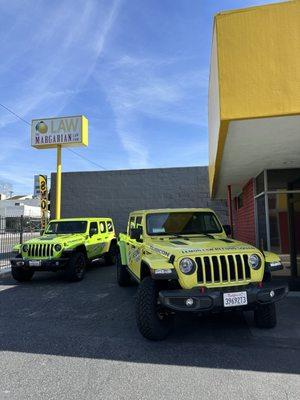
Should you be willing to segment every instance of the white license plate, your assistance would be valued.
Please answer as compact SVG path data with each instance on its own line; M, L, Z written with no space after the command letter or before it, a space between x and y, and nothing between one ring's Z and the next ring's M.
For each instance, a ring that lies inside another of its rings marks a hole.
M41 261L39 260L30 260L29 262L29 266L33 267L37 267L41 266Z
M248 303L247 296L247 292L245 291L241 291L243 292L225 293L223 298L224 300L224 307L230 307L247 305Z

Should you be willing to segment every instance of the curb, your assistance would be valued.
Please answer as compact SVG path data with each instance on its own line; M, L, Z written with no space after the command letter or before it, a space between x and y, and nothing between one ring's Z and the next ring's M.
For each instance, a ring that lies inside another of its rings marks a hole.
M9 266L5 266L7 267L1 267L0 270L0 279L4 277L9 276L11 273L11 267Z

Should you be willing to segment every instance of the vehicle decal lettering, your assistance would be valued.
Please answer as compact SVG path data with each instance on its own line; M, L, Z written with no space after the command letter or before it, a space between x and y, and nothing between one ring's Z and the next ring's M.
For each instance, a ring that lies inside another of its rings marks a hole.
M170 255L170 253L162 249L156 247L152 245L149 246L152 251L164 256L169 257Z
M132 262L139 262L141 258L140 250L138 249L130 249L128 253L129 262L131 263Z
M230 246L228 247L221 247L203 248L194 248L186 249L182 250L183 255L184 254L198 252L204 252L221 251L225 251L244 250L249 250L253 249L253 247L247 246Z

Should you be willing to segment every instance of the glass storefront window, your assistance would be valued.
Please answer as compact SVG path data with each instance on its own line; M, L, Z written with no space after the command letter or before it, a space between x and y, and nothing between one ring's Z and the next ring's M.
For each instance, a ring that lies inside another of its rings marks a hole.
M268 191L272 191L281 189L284 190L294 190L300 188L300 168L290 169L268 170L267 172L268 186Z
M265 200L264 196L261 196L256 199L257 220L257 230L258 244L259 248L266 250L267 248L267 236L266 217Z
M280 193L278 194L269 194L268 197L269 215L270 237L270 243L271 247L270 250L278 254L284 255L285 254L289 254L290 249L289 236L289 228L288 211L287 194Z
M293 169L285 169L267 170L266 175L263 171L256 179L256 195L255 199L256 205L256 220L257 244L260 248L274 252L280 255L284 269L273 274L275 275L296 276L300 276L300 168ZM267 177L266 189L264 182L265 176Z
M294 267L292 272L294 276L300 276L300 193L287 194L288 200L289 217L290 225L291 257L291 263Z
M263 172L259 174L256 179L256 195L260 194L260 193L264 192L264 172Z

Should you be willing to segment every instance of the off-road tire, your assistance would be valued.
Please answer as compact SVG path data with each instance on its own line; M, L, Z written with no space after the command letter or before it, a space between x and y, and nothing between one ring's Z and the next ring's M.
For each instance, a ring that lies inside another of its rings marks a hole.
M17 281L20 282L27 282L31 280L34 274L34 271L26 270L22 269L24 268L17 267L13 267L12 265L11 270L12 277Z
M85 274L86 270L86 265L87 261L85 255L81 252L77 252L73 254L72 255L67 264L65 271L65 277L67 281L72 282L77 282L82 280Z
M132 282L131 279L130 275L126 268L126 266L122 265L121 260L120 254L117 254L116 259L116 267L117 281L119 286L124 287L130 286Z
M110 247L109 252L105 253L104 257L104 261L107 266L108 264L108 266L116 264L117 255L118 251L117 246L115 243L111 243Z
M277 325L276 308L275 303L268 303L270 304L258 305L258 306L254 311L254 320L257 327L268 329L273 328Z
M136 300L136 320L139 331L147 339L156 341L165 339L169 334L173 327L174 319L173 315L165 315L160 317L157 310L158 291L159 293L158 284L149 276L144 278L139 287Z

